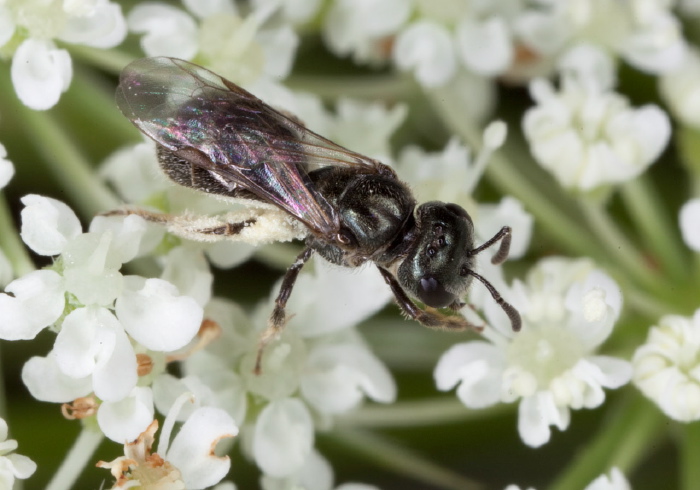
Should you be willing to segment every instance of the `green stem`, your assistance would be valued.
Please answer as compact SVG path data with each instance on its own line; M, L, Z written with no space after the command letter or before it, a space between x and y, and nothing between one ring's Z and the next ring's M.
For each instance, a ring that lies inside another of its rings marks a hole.
M600 240L609 252L608 260L605 262L622 266L629 277L633 278L649 290L662 293L665 288L663 281L649 267L647 262L614 222L606 211L602 202L581 198L580 204L588 223L596 237Z
M442 488L452 490L476 490L484 488L482 484L478 483L448 469L440 466L426 459L422 456L385 438L370 432L357 429L350 430L339 430L334 432L334 439L362 454L373 463L393 471L405 477L411 477L428 485L429 488Z
M624 400L616 406L614 412L600 428L595 436L573 460L571 465L562 472L554 483L550 486L550 490L566 490L584 488L596 477L616 466L625 474L629 474L646 456L646 452L659 443L667 420L654 405L636 394L632 399Z
M92 457L97 448L103 439L103 433L84 427L56 473L46 488L46 490L68 490L74 487L75 482Z
M621 188L621 195L632 218L656 257L672 277L677 280L687 277L688 270L687 265L689 255L676 238L678 234L675 224L675 218L668 217L664 212L666 208L655 189L651 186L647 176L642 176L625 184Z
M20 277L34 270L35 267L19 235L17 226L15 225L4 195L0 194L0 247L7 257L12 265L15 277Z
M121 203L113 194L96 176L90 164L82 155L76 144L70 139L68 135L57 123L51 115L45 112L38 112L25 109L18 111L18 115L24 119L27 134L36 134L42 136L34 140L39 150L46 160L48 168L69 194L84 217L90 218L99 212L116 208Z
M700 482L700 452L700 423L695 422L683 426L682 439L682 445L680 449L681 463L680 488L683 490L693 490L698 488L698 482Z
M435 425L494 417L512 410L512 406L501 404L489 409L479 410L472 410L467 408L454 397L442 397L440 398L399 402L389 405L368 405L336 419L337 426L341 428L346 427L353 430L360 427L377 428L412 427L427 425Z
M675 306L663 301L656 297L639 290L632 287L624 288L624 299L631 309L645 316L652 321L654 321L663 316L677 310Z
M64 45L70 52L72 56L91 65L113 74L118 75L125 66L135 59L133 56L116 49L111 49L107 50L76 44Z

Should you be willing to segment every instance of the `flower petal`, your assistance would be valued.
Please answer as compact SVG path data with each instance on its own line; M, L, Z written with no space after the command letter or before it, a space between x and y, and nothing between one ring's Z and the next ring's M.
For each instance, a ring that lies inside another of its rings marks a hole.
M41 255L56 255L62 252L67 242L82 233L82 228L80 222L71 208L57 200L37 195L31 194L20 199L25 206L21 213L22 224L21 229L21 236L23 240L32 250Z
M44 328L54 323L63 312L65 305L65 300L63 280L56 272L48 270L39 270L30 273L12 282L6 287L6 291L15 295L0 294L0 338L7 340L33 339Z
M394 46L393 57L396 64L401 70L413 70L416 78L423 86L431 88L443 85L456 73L456 63L453 44L450 35L445 26L432 21L423 20L414 23L398 35Z
M501 379L504 367L503 355L496 346L486 342L475 341L455 345L442 355L434 371L434 376L438 389L445 391L450 390L460 382L457 394L462 402L469 408L483 408L499 402L502 383Z
M0 190L4 188L9 182L15 174L15 170L13 165L11 161L7 159L7 152L4 146L0 143Z
M132 32L144 34L141 40L141 47L147 56L168 56L186 59L192 59L198 51L198 30L197 25L192 17L178 8L166 4L150 3L142 3L133 8L127 16L127 24Z
M266 406L258 417L254 430L252 447L255 460L264 473L277 477L282 477L290 475L300 469L310 453L313 446L314 436L313 422L307 409L300 400L293 398L288 398L273 402Z
M518 430L522 440L528 445L532 447L538 447L549 441L551 434L549 426L554 425L563 431L568 425L568 409L556 407L551 393L547 392L538 392L533 396L523 398L519 406L518 413Z
M22 380L34 398L43 401L57 403L65 403L87 395L92 392L92 382L90 377L78 379L67 376L60 370L53 354L49 353L46 357L33 357L26 362L22 370Z
M103 0L97 2L92 12L88 15L77 15L69 16L66 22L65 27L59 39L69 43L82 44L98 48L109 48L117 46L125 39L127 32L127 26L119 4Z
M66 91L72 78L72 64L70 56L66 50L57 49L51 41L30 38L24 41L18 48L13 57L11 71L12 81L19 99L29 108L37 110L45 110L54 106L59 100L61 93Z
M186 296L179 296L177 288L166 281L154 278L143 281L133 276L127 278L130 287L117 299L115 308L117 316L127 332L137 341L148 348L155 351L170 352L178 349L189 343L199 330L203 316L203 310L194 299Z
M217 443L224 438L232 438L238 434L238 429L233 420L224 410L212 407L203 407L194 411L183 425L171 444L167 454L167 459L180 470L187 489L197 490L217 484L228 472L231 464L228 456L218 457L214 453Z
M498 17L492 17L481 21L477 21L473 17L463 21L456 28L457 44L464 63L470 69L484 76L494 76L502 73L509 68L513 60L514 53L509 30L504 18Z
M117 402L104 402L100 405L97 415L97 421L100 428L106 437L118 443L125 443L135 440L149 425L153 420L154 410L151 389L143 387L135 387L129 396Z
M679 218L681 231L684 242L693 250L700 253L700 198L695 199L692 199L685 203L681 209Z
M358 405L365 394L374 400L385 403L394 402L396 395L396 385L388 370L377 357L364 347L359 345L321 345L310 352L307 362L306 373L302 378L301 387L302 394L312 406L323 413L343 413Z

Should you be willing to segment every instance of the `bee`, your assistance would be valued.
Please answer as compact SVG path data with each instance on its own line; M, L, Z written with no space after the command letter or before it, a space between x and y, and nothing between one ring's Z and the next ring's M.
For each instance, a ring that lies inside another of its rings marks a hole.
M285 274L266 329L260 336L255 372L260 373L264 347L281 333L286 323L285 307L301 268L316 253L333 264L352 268L373 262L390 288L403 314L429 328L456 331L482 328L469 323L462 315L439 312L440 307L457 311L465 305L461 300L473 279L480 281L507 315L515 332L522 327L518 311L503 299L493 286L474 270L476 255L499 242L501 246L491 260L495 265L507 259L511 240L511 228L505 225L495 236L477 247L474 243L474 226L468 213L457 204L432 201L418 205L410 190L389 166L344 148L307 129L297 120L271 107L247 91L220 76L193 63L169 57L139 58L123 69L115 98L122 113L143 133L155 141L160 168L175 183L210 194L259 201L273 205L303 225L305 247ZM254 217L242 223L231 223L218 227L189 226L188 235L232 237L256 222ZM144 211L125 211L121 214L138 214L153 221L167 222L168 216Z

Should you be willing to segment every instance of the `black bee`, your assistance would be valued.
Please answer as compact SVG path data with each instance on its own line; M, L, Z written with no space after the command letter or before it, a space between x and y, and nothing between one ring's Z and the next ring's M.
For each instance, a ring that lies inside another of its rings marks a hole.
M418 206L410 190L388 166L339 146L307 129L297 121L272 108L242 88L206 69L179 59L158 57L136 60L123 70L116 94L118 107L134 125L156 142L158 159L163 171L178 184L209 193L238 198L246 198L273 204L304 224L308 230L303 251L286 272L268 327L261 337L256 367L259 373L264 346L279 334L285 325L285 307L300 270L314 252L335 264L353 268L373 261L391 289L399 306L405 315L430 328L450 330L479 329L459 315L444 315L435 308L459 309L465 304L460 301L474 278L482 282L508 316L515 331L520 330L521 320L515 308L505 301L488 281L474 271L476 255L500 240L500 248L491 261L496 264L506 260L511 242L511 229L505 225L493 238L475 248L473 223L467 212L456 204L431 201ZM233 235L254 224L255 219L242 223L229 223L222 227L190 230L191 233ZM146 212L124 211L138 214L155 221L166 221L167 217ZM408 296L418 300L427 307L421 310Z

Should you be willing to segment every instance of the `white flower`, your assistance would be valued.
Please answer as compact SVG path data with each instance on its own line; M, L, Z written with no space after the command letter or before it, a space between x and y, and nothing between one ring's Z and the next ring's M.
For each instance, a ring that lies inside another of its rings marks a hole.
M470 150L457 139L452 137L442 152L429 153L417 146L408 146L403 148L398 159L397 168L401 178L411 185L418 202L425 202L433 200L456 203L467 209L473 208L474 201L471 197L471 191L476 185L477 176L475 176L472 168L473 162Z
M596 45L621 57L639 69L652 73L662 73L679 65L686 49L686 43L682 35L680 24L671 11L671 2L651 2L644 0L635 0L627 2L618 2L613 0L574 2L541 2L528 8L513 20L513 28L526 46L533 50L535 54L550 58L562 52L568 47L582 42Z
M232 419L222 410L214 408L201 408L193 412L170 443L170 436L174 415L170 414L166 417L157 452L151 453L158 424L157 420L153 420L146 430L141 433L135 441L124 444L124 455L109 463L100 461L98 467L110 469L116 480L114 488L123 488L135 486L145 489L199 490L219 483L228 472L230 467L230 460L227 456L219 457L214 454L214 450L219 441L237 436L238 429Z
M222 327L222 337L206 349L195 353L184 362L185 377L179 382L172 378L161 377L155 385L156 404L161 411L166 410L175 398L186 389L196 393L202 404L206 403L226 409L237 420L248 420L249 424L243 434L246 449L266 475L287 479L299 471L313 447L315 423L312 413L328 421L332 415L349 411L360 404L365 397L385 403L395 400L396 387L387 369L367 348L352 327L385 305L391 293L378 273L371 268L351 272L316 260L313 275L303 272L298 278L294 291L287 305L288 323L279 339L269 344L264 352L261 375L254 374L259 336L272 310L272 299L259 307L251 320L233 305L215 300L207 307L207 317ZM247 398L258 400L256 414L251 421Z
M503 126L494 122L485 133L484 149L473 159L470 151L455 138L451 139L441 153L429 153L416 146L405 147L400 154L396 167L401 178L408 182L414 190L418 202L437 200L458 204L467 210L474 222L477 246L494 236L505 223L513 229L510 258L518 258L525 254L532 234L533 218L523 208L522 204L510 197L506 197L498 204L478 204L473 201L472 194L477 185L489 157L503 142Z
M490 17L482 20L474 18L466 17L457 25L456 32L457 46L464 65L471 70L485 76L496 76L506 71L513 62L514 54L514 49L511 30L504 17Z
M605 474L601 475L588 485L586 486L584 490L631 490L631 487L622 472L615 466L610 472L609 476ZM519 486L513 484L506 486L505 490L520 490ZM528 490L535 490L534 487L528 487Z
M53 352L57 363L64 374L76 379L92 376L94 392L101 400L116 401L124 399L137 383L136 359L133 349L123 327L110 311L101 307L87 307L74 310L64 319L61 330L57 336Z
M15 35L19 41L13 56L11 71L12 81L18 96L23 103L32 109L43 110L52 107L68 87L72 77L72 62L67 50L56 48L54 40L75 44L82 44L99 48L109 48L118 45L126 36L126 25L119 5L106 0L96 0L92 2L65 2L61 0L6 0L0 10L0 23L4 35L0 35L0 44L6 44Z
M0 288L5 288L12 280L14 276L14 271L9 259L5 254L1 248L0 251Z
M383 61L388 55L387 49L382 49L381 41L396 33L400 27L408 18L411 11L411 3L403 0L335 0L325 18L323 29L324 39L332 51L341 56L352 54L356 61Z
M549 81L539 79L530 83L530 91L537 104L526 112L523 122L523 128L533 154L537 161L546 169L566 188L589 191L601 186L621 183L636 177L655 161L668 143L670 136L670 123L665 113L655 105L647 105L634 110L624 97L614 92L595 90L586 79L583 83L576 75L563 77L561 90L557 93Z
M127 19L129 27L133 32L144 35L141 42L142 49L149 56L173 56L189 60L196 58L202 64L226 78L243 85L252 83L262 75L268 77L285 78L291 69L298 42L297 34L288 25L277 25L269 19L277 8L275 3L261 3L244 19L240 17L232 1L223 0L215 2L184 2L191 14L164 3L142 3L131 10Z
M638 388L650 399L655 402L668 417L683 422L690 422L700 419L700 366L697 361L700 350L700 310L697 310L692 318L673 315L664 316L659 320L658 325L651 328L646 343L638 348L633 356L634 381Z
M65 292L63 280L60 275L53 271L47 270L41 270L32 272L10 283L4 290L14 295L0 294L0 338L7 340L32 339L44 328L56 321L64 311L65 301Z
M7 185L14 175L15 171L14 167L11 161L7 159L7 152L4 145L0 144L0 191Z
M389 109L382 104L364 102L347 98L340 98L337 104L335 117L329 122L329 126L324 133L333 141L354 151L381 161L387 161L391 154L390 137L404 121L408 113L408 107L403 104L397 104Z
M668 72L659 78L659 84L660 92L671 111L681 122L695 128L700 128L700 54L696 48L687 51L686 55L682 63L674 70Z
M299 470L293 475L283 478L277 478L267 475L263 475L261 479L261 487L265 490L283 490L294 488L309 490L379 490L375 486L359 483L346 483L338 486L334 486L334 472L329 462L316 450L312 450Z
M700 252L700 199L696 198L688 201L682 206L679 217L680 227L683 239L688 246L696 252Z
M68 206L61 202L54 199L36 195L28 195L22 198L22 202L25 206L21 213L22 221L21 237L30 248L40 255L55 255L60 254L67 242L80 234L82 230L79 220Z
M7 439L8 433L8 425L4 419L0 419L0 488L12 489L14 487L15 479L27 479L36 471L37 465L29 458L12 452L18 447L17 441L13 439Z
M399 68L406 71L412 70L418 82L427 87L438 87L445 84L456 73L456 63L453 44L449 32L441 25L427 20L414 23L402 32L397 38L393 53L393 60Z
M110 439L115 442L122 443L136 439L141 433L145 431L153 419L154 412L153 403L153 395L151 389L144 387L134 387L129 394L116 401L105 401L101 403L97 412L97 421L101 431Z
M631 490L632 488L622 472L617 467L613 467L610 472L609 476L605 474L601 475L588 485L584 490Z
M46 358L34 357L24 367L22 377L32 395L41 400L55 402L68 402L94 393L102 402L97 413L98 424L107 436L120 442L135 438L152 420L153 406L150 388L135 388L140 374L136 351L153 361L156 353L176 351L189 343L198 332L202 323L203 309L193 297L180 294L176 286L163 279L121 275L121 266L135 257L146 229L145 220L134 215L121 219L98 217L93 220L88 233L82 233L77 217L64 203L32 194L22 199L27 206L22 212L22 238L38 253L49 255L61 254L51 270L34 271L10 283L5 290L13 295L0 294L0 339L32 339L44 328L52 326L58 333L53 350ZM188 292L203 302L208 301L211 284L200 264L195 264L198 272L184 276L183 271L171 266L166 274L188 286Z
M628 382L632 372L629 363L611 357L595 355L595 351L610 334L621 309L620 289L609 277L597 270L586 260L574 261L556 258L542 260L530 273L525 283L516 282L510 291L500 288L505 298L519 310L523 321L522 331L512 333L510 322L497 305L488 303L482 306L490 325L483 333L491 342L476 341L455 345L442 356L435 370L435 379L439 389L448 390L458 385L457 395L468 408L483 408L500 402L512 402L520 398L518 430L524 442L536 448L550 439L550 424L564 431L569 425L570 409L595 408L605 400L603 387L616 388Z

